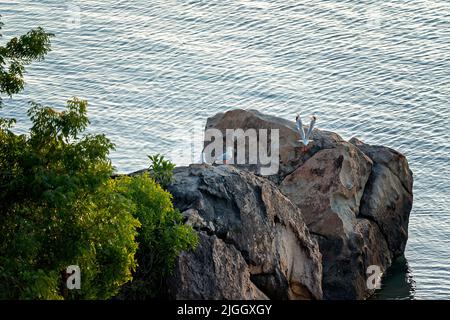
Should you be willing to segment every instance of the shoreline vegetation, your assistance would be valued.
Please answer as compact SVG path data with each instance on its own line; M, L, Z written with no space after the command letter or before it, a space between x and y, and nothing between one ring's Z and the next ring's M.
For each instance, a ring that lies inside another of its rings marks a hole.
M16 135L13 130L16 119L0 118L0 299L107 299L126 295L135 299L152 298L157 294L161 285L160 281L172 268L178 253L196 246L197 236L190 226L183 224L180 212L173 207L170 194L162 187L169 182L173 165L158 155L150 158L153 175L144 174L136 177L121 176L112 180L113 168L108 156L114 145L103 135L84 134L89 122L87 115L87 102L73 97L62 112L31 101L28 115L33 125L28 135ZM47 33L41 28L36 28L24 35L13 38L0 47L0 93L10 97L21 92L24 87L25 67L34 61L42 60L51 49L52 34ZM70 275L65 275L66 267L77 265L82 273L80 290L67 290L65 281ZM3 98L0 102L3 108Z

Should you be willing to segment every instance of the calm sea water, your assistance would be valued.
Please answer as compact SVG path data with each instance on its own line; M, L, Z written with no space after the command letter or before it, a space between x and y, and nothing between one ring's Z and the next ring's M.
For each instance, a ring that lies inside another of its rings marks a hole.
M295 112L318 113L320 128L338 132L345 138L357 137L369 143L387 145L405 153L415 174L415 201L410 221L410 237L405 255L388 273L378 298L450 299L450 228L449 178L450 44L450 1L442 1L186 1L161 0L111 1L49 1L1 1L0 12L5 23L3 41L36 26L42 26L55 34L52 51L45 60L28 68L26 92L8 102L0 115L19 118L18 132L30 126L25 117L28 100L33 100L54 106L63 106L69 97L78 96L88 100L92 131L106 133L118 147L111 157L119 172L133 171L148 166L146 154L163 153L179 164L191 163L201 138L198 134L209 115L235 108L253 108L271 114L294 119Z

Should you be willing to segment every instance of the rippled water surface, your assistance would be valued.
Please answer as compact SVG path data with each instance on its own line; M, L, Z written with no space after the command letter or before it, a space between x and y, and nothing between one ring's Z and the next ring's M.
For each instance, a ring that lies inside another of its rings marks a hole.
M52 51L45 60L28 68L26 91L7 104L0 114L19 118L18 130L25 130L29 125L24 116L30 99L54 106L62 106L71 95L89 99L92 131L106 133L118 147L111 157L118 171L127 172L148 166L146 155L161 152L181 165L193 161L191 154L202 137L197 135L207 118L217 112L235 108L250 108L292 119L296 111L317 112L319 128L336 131L348 139L355 136L369 143L387 145L405 153L415 175L415 200L410 222L410 238L404 260L399 261L390 271L378 298L450 299L450 216L449 192L450 28L450 1L176 1L168 0L146 1L60 1L0 1L0 12L5 23L4 40L36 26L42 26L56 35Z

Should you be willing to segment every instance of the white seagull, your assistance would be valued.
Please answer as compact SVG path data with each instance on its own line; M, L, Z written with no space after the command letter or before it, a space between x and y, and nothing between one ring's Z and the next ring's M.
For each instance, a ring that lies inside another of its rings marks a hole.
M216 164L219 160L221 162L219 163L227 164L233 157L233 151L234 151L233 147L227 147L227 149L225 153L219 155L214 157L212 160L212 164ZM200 160L202 164L207 163L205 154L203 149L201 156L201 160Z
M306 133L305 133L301 119L300 114L299 112L296 117L296 127L298 132L299 132L301 139L297 140L303 144L302 151L307 153L308 149L308 144L313 140L310 140L311 135L314 128L315 123L317 119L317 118L314 114L312 115L310 125Z
M216 163L216 161L221 160L223 164L228 164L228 160L229 161L233 158L234 148L232 147L227 147L226 152L216 157L215 156L214 163Z
M207 163L205 155L204 150L202 150L200 159L200 163L203 164Z

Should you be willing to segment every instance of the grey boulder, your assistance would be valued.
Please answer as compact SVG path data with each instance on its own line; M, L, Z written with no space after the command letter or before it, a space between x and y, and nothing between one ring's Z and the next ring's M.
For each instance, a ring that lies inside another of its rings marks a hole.
M174 273L167 281L167 290L170 298L183 299L322 299L322 261L317 243L311 236L304 222L299 208L283 195L273 183L246 171L242 171L228 165L214 166L204 164L175 168L174 180L168 190L173 194L174 205L184 213L187 223L192 225L199 235L201 244L194 250L182 253L177 260Z

